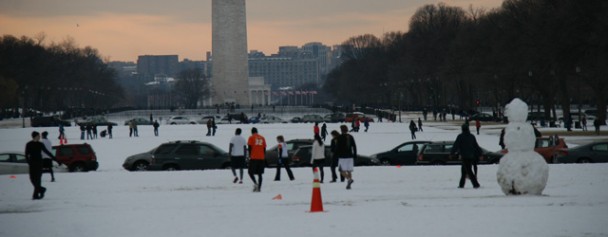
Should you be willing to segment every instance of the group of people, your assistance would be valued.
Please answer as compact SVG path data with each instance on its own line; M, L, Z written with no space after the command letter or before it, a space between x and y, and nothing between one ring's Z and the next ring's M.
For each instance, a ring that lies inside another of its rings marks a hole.
M235 130L235 135L231 138L229 146L229 152L233 177L233 183L243 184L243 175L246 164L246 158L249 157L248 172L249 176L253 183L253 192L260 192L262 188L263 178L266 165L266 141L264 137L258 133L257 127L251 128L251 134L247 140L243 139L241 127ZM357 150L355 140L348 132L348 127L345 125L340 125L341 134L336 131L332 131L331 150L332 157L330 157L331 161L332 179L330 182L337 182L337 175L335 171L336 167L340 170L342 183L347 179L347 184L346 189L350 189L353 182L352 173L354 169L354 158L357 154ZM310 163L314 170L315 168L319 169L322 183L324 179L324 172L323 168L326 163L325 150L325 145L322 138L317 123L314 129L314 140L312 146L312 154ZM285 169L290 180L296 180L289 165L291 161L288 152L287 146L284 136L280 135L276 137L278 145L277 148L278 160L274 181L281 181L281 167ZM237 168L239 172L237 175Z

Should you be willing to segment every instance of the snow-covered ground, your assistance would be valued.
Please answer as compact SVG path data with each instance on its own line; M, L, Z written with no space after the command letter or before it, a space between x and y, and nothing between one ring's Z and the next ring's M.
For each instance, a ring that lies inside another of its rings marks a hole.
M345 190L345 183L322 183L321 188L325 213L309 213L313 176L310 168L294 168L295 181L272 182L275 170L267 168L262 193L253 193L251 182L247 177L244 184L233 184L231 171L225 170L158 172L127 172L121 165L127 156L149 150L166 141L181 140L200 140L209 142L227 150L229 140L237 126L243 128L245 137L250 135L250 127L255 126L266 139L269 146L276 145L276 135L284 135L286 139L313 137L312 124L272 124L268 125L221 125L215 137L205 137L206 129L201 125L160 125L160 137L154 137L151 126L139 126L140 137L129 139L127 126L119 126L114 128L114 139L101 139L88 141L96 151L100 164L99 171L84 173L56 173L57 182L51 183L48 173L43 175L43 183L48 189L44 200L34 201L30 199L32 190L27 174L0 176L0 237L36 236L87 237L104 236L289 236L293 237L332 236L608 236L608 164L591 164L549 165L549 180L543 196L504 196L496 180L497 165L479 166L480 189L473 189L469 181L464 189L457 189L460 172L459 166L356 167L353 190ZM372 123L370 132L354 134L360 153L368 155L387 150L410 139L406 123ZM30 132L48 130L56 145L57 128L0 128L0 151L21 150L30 138ZM428 122L423 132L417 134L419 140L454 140L459 132L458 126ZM481 129L484 134L476 136L480 145L489 150L499 150L497 130ZM69 143L80 143L78 127L68 127L66 131ZM338 124L328 124L329 130L338 129ZM280 194L283 200L272 200Z

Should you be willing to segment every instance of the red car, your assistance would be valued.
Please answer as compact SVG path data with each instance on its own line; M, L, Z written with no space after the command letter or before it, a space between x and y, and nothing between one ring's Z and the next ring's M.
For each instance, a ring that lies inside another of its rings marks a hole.
M348 123L352 122L355 119L359 119L361 123L366 121L371 122L375 121L372 119L374 118L368 117L364 114L360 112L353 112L355 113L350 113L345 116L344 121Z
M544 158L547 163L553 163L554 158L556 157L560 149L568 148L563 138L559 138L555 137L538 138L537 137L534 150L538 153ZM503 154L509 153L507 149L499 151Z
M97 170L98 166L96 155L92 148L89 144L83 143L85 144L68 144L56 146L53 146L53 150L55 150L55 155L58 161L63 164L67 166L70 172L84 172L92 170Z

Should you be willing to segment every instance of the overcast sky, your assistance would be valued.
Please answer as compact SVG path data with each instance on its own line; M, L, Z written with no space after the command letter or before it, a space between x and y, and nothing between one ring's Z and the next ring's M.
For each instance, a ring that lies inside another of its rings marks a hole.
M138 55L178 54L180 59L203 60L206 51L211 51L211 0L180 0L176 1L158 0L0 0L0 34L32 37L41 32L46 34L46 42L59 42L72 37L80 47L90 46L99 50L101 55L115 61L136 61ZM277 53L279 46L288 45L301 46L308 42L320 42L327 45L339 44L350 37L369 33L380 37L384 32L399 31L407 31L409 19L418 8L424 5L442 2L452 6L460 6L466 8L471 5L488 9L499 7L503 0L448 0L444 1L424 0L251 0L246 2L247 8L248 46L249 50L260 50L267 54Z

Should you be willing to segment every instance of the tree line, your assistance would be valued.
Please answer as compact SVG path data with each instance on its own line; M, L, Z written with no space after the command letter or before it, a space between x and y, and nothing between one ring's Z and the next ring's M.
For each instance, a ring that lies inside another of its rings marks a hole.
M359 104L392 105L402 104L410 108L423 107L438 108L455 107L466 110L476 107L476 101L487 107L501 107L516 97L543 109L546 120L556 119L555 108L560 105L566 118L575 105L586 104L594 106L600 111L606 111L608 96L608 47L608 1L544 0L506 0L499 8L488 10L482 9L453 7L444 4L426 5L418 9L411 18L408 32L390 32L379 38L372 35L353 36L342 44L342 64L329 73L324 88L342 102ZM598 113L598 119L606 120L606 113Z
M108 109L123 99L123 89L115 82L116 72L104 62L96 49L90 47L78 48L71 38L59 43L44 44L44 34L40 34L32 38L24 36L19 38L9 35L0 36L0 110L23 108L38 112L51 112L85 108Z

